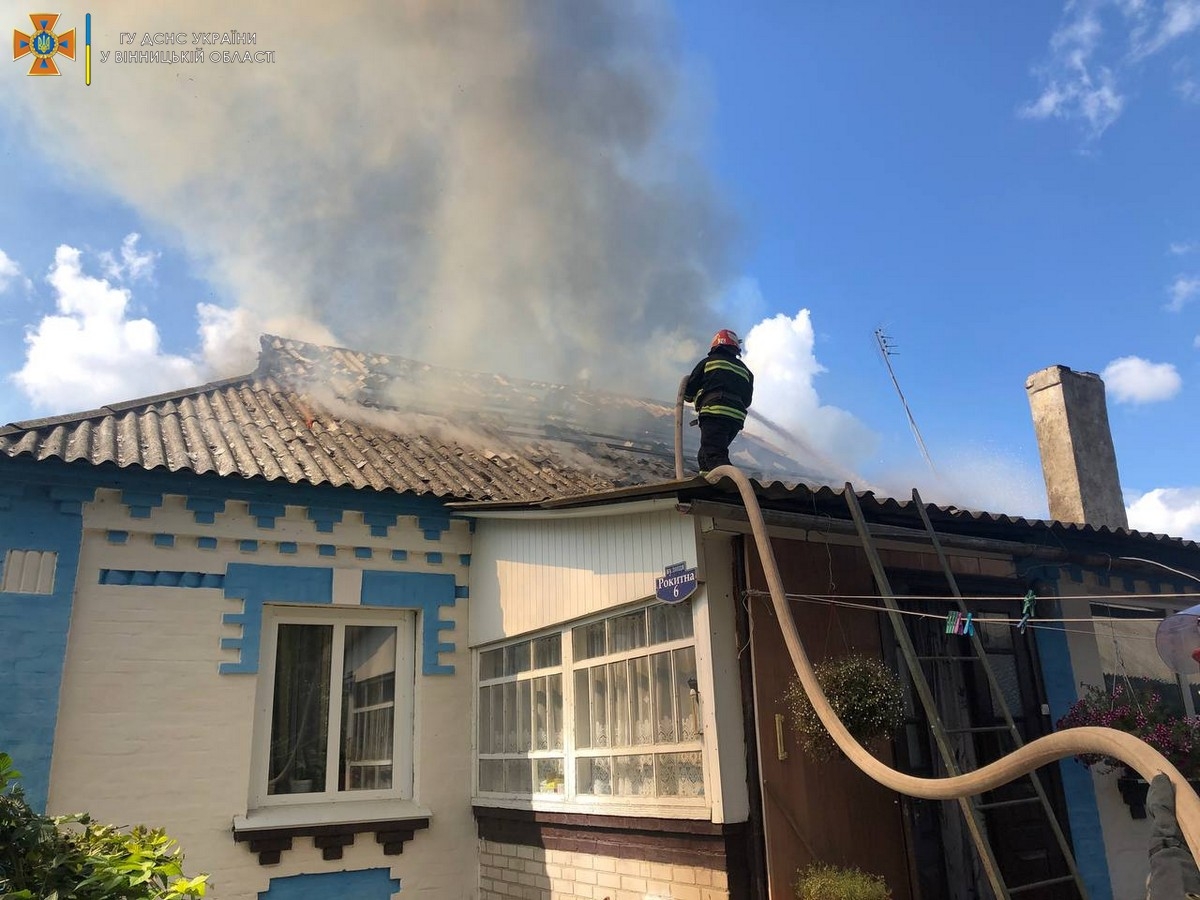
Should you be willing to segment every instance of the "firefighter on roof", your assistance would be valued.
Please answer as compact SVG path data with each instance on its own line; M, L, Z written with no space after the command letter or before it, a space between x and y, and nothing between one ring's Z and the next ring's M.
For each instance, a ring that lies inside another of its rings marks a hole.
M753 374L740 358L741 342L733 330L721 329L713 338L709 354L695 366L685 385L684 400L693 403L698 414L701 438L697 461L702 473L720 466L731 464L727 448L743 426L753 396Z

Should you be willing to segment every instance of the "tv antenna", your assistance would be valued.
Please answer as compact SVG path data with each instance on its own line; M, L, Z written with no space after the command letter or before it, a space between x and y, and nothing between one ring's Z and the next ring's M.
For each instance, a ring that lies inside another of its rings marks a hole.
M881 356L904 409L909 425L919 449L925 461L935 476L938 474L913 414L905 397L890 361L891 356L897 353L896 345L891 337L885 334L882 328L877 328L874 332Z

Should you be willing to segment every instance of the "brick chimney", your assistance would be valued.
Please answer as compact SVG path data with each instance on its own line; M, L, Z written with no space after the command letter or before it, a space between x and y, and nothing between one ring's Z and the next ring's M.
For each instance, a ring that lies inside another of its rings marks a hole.
M1114 528L1128 528L1107 412L1104 383L1097 374L1074 371L1065 366L1055 365L1028 376L1026 386L1039 447L1051 518L1061 521Z

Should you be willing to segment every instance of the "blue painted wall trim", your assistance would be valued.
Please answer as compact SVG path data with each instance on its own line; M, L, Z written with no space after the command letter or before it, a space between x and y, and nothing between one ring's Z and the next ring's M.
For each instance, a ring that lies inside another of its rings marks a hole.
M1099 812L1090 771L1072 759L1058 762L1061 774L1076 861L1092 900L1112 900L1113 895ZM1052 722L1064 715L1078 696L1075 674L1072 668L1067 639L1061 625L1046 625L1037 630L1036 641ZM1046 603L1055 611L1046 610L1050 617L1059 617L1059 603ZM1045 601L1039 598L1039 607Z
M419 610L422 614L422 672L426 675L455 674L454 664L441 664L440 653L455 651L455 644L440 640L441 632L454 630L455 622L440 619L441 609L456 605L456 589L453 575L369 570L362 573L361 602L364 606L388 607Z
M448 513L436 497L326 485L291 484L282 480L270 481L260 478L224 477L213 474L198 475L184 472L148 471L133 467L121 468L108 464L97 466L51 459L39 461L25 458L2 458L0 470L15 482L56 483L55 491L79 489L83 498L90 500L96 487L111 488L130 492L129 497L152 502L155 493L188 496L187 507L191 511L223 512L225 501L232 499L260 503L279 503L295 506L318 507L391 515L427 516L448 521L454 519L471 521L468 516Z
M313 874L304 874L271 879L267 891L258 893L258 900L362 900L388 900L401 889L400 880L391 877L389 868L374 868L360 870Z
M237 663L222 662L219 668L220 674L248 674L257 672L261 639L262 607L267 602L286 602L306 604L332 604L333 573L331 568L262 565L230 563L227 568L224 586L225 597L242 599L244 603L242 613L226 613L223 617L224 624L242 625L242 637L222 639L222 648L240 650L240 659Z
M422 530L425 538L432 541L436 541L440 540L443 532L449 529L450 521L448 514L443 513L439 515L433 515L419 516L417 522L418 528Z
M390 528L395 526L399 516L392 514L365 513L363 516L364 523L369 526L371 535L377 537L386 537Z
M0 593L0 668L11 680L0 706L0 733L3 749L14 757L15 767L25 775L22 781L29 802L35 809L44 810L48 795L49 778L63 668L82 537L81 502L91 497L78 497L72 502L63 502L61 488L35 482L28 475L18 478L0 477L0 493L11 499L8 509L0 513L0 561L9 549L53 551L58 553L53 594Z
M248 506L248 510L251 516L255 517L257 526L266 529L273 529L275 525L275 519L285 516L286 510L285 504L279 503L261 503L251 502Z
M225 578L223 574L188 571L154 571L101 569L99 575L99 583L107 585L159 586L172 587L222 589Z
M186 508L193 512L194 521L199 524L214 524L216 514L225 512L226 503L224 499L216 498L189 497L186 502Z

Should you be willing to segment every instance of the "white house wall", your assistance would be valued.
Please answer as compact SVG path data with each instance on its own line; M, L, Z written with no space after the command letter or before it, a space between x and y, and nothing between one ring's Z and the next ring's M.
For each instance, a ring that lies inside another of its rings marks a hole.
M698 565L693 519L672 509L627 515L542 519L479 519L477 525L473 555L475 561L469 631L472 645L480 645L544 628L654 595L655 581L671 563L684 562L690 568Z
M246 844L235 844L230 824L247 812L258 675L220 673L247 652L227 648L242 630L223 621L223 614L241 612L242 603L215 588L101 584L105 571L219 573L232 563L333 568L334 601L354 604L353 587L362 584L364 571L452 573L458 597L466 594L471 538L466 521L456 520L434 542L413 517L402 517L386 537L373 536L359 514L350 512L330 531L319 531L302 508L291 507L266 530L243 503L230 501L212 524L199 524L182 497L167 497L144 518L133 518L117 492L103 490L84 512L84 533L52 764L49 809L56 814L85 809L104 822L165 826L185 850L187 872L211 872L212 895L219 900L254 900L277 877L385 867L402 883L404 897L425 891L438 898L471 897L477 886L475 829L465 785L472 779L468 715L471 692L465 601L439 611L452 626L440 634L454 646L438 654L437 664L454 667L454 674L423 674L421 625L418 621L414 762L414 803L430 811L430 825L405 844L402 855L386 856L370 832L359 834L340 860L324 860L309 837L296 837L277 865L262 865Z

